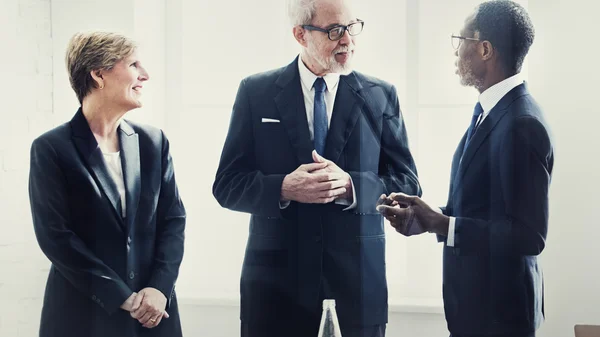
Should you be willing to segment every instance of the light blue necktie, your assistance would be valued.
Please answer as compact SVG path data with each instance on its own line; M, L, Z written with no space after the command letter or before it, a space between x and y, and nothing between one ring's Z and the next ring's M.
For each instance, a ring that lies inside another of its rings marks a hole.
M324 156L325 146L328 128L328 119L324 97L324 93L326 88L326 84L323 78L319 76L313 84L315 90L314 103L314 146L318 154Z
M466 139L463 150L463 155L472 137L476 130L476 124L480 116L483 112L483 109L480 103L478 102L475 107L473 113L471 123L468 130Z

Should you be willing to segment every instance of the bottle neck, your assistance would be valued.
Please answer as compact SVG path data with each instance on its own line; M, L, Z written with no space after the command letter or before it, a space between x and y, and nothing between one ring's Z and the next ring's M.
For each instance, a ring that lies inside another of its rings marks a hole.
M335 309L336 304L335 301L336 300L327 299L323 300L323 309L328 309L326 308Z

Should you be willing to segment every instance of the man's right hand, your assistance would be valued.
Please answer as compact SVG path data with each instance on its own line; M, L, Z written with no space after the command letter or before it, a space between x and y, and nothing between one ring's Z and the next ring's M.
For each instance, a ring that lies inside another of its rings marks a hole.
M301 165L293 172L285 176L282 186L281 197L281 201L295 201L303 203L316 203L325 204L333 201L347 192L345 187L346 182L344 174L334 172L320 173L311 173L327 167L328 163L324 162L322 163L313 163Z

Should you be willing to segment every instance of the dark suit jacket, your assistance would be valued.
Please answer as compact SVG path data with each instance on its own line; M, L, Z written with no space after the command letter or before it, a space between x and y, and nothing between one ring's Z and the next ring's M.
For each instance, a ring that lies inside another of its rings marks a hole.
M183 254L184 242L185 210L178 193L167 139L160 130L126 121L121 122L118 132L126 192L126 218L121 217L121 204L116 185L110 177L103 156L80 108L72 120L40 136L32 143L29 190L34 229L40 248L52 263L46 288L41 318L40 337L182 336L174 287ZM161 291L168 299L167 310L171 317L152 330L144 328L126 312L118 307L133 293L150 286Z
M545 247L548 223L548 194L554 159L551 139L541 110L528 91L526 85L522 83L501 99L478 128L464 154L463 149L465 138L461 141L453 158L449 198L444 214L456 217L455 242L453 248L444 244L443 257L443 292L446 317L450 333L467 335L484 334L524 335L537 329L543 320L543 278L537 257Z
M387 290L385 268L385 240L382 216L376 211L376 202L381 194L397 191L420 195L421 191L413 159L408 148L406 132L401 115L395 88L388 83L354 72L347 76L341 76L327 138L324 157L333 161L352 176L358 205L354 210L342 211L346 207L333 203L321 205L292 202L288 208L280 209L281 188L284 177L300 165L313 162L311 152L314 148L310 136L296 58L290 65L276 70L251 76L241 82L234 106L229 129L213 187L213 195L223 207L251 214L249 234L241 279L241 321L257 324L268 321L299 325L303 318L320 317L322 296L337 300L337 312L342 325L373 325L387 322ZM281 123L261 123L262 118L277 119Z

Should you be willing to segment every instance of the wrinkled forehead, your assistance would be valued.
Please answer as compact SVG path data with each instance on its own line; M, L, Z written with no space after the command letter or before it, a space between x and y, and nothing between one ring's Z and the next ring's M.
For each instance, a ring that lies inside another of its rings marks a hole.
M351 1L345 0L318 0L316 6L316 12L312 23L319 26L326 27L337 25L346 25L352 22L355 22L357 18L355 17L351 7Z

